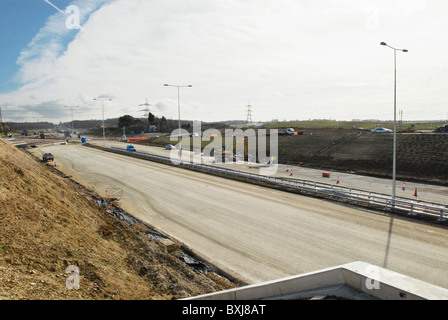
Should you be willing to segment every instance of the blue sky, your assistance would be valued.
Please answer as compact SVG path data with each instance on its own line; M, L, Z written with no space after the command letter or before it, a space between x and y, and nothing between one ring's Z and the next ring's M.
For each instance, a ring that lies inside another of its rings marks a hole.
M46 4L42 1L30 0L0 0L0 12L1 16L0 23L0 31L0 89L2 93L18 89L21 82L14 82L14 76L18 71L18 67L16 61L22 49L26 47L34 37L41 26L45 23L49 16L55 13L55 9ZM66 4L70 1L62 1Z
M57 122L71 119L71 113L63 106L78 106L75 119L101 119L101 105L92 98L103 96L113 98L106 106L106 118L124 115L142 116L140 105L148 99L151 111L158 116L177 119L177 89L162 86L164 83L194 86L181 90L182 118L207 121L245 120L246 104L251 103L254 121L285 120L302 120L320 118L343 120L360 119L393 120L393 50L379 45L382 40L395 47L409 49L408 53L398 52L397 109L403 111L403 120L448 119L448 66L446 57L448 24L445 14L448 10L448 4L440 0L208 0L52 0L52 4L64 11L72 4L79 9L82 29L68 28L67 21L73 16L62 13L44 0L0 0L0 103L5 121L28 121L43 120Z

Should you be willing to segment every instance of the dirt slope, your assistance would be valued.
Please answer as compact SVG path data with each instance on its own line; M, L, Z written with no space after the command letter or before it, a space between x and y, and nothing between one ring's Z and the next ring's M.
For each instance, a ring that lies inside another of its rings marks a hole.
M385 177L390 177L392 173L393 134L373 134L356 130L320 129L305 129L305 134L301 136L279 136L279 159L282 163L295 164L303 162L310 167L349 172ZM410 134L397 134L397 178L402 179L448 185L448 134L418 133Z
M93 199L95 195L65 178L56 174L25 153L7 144L4 140L0 139L0 299L175 299L235 287L233 283L211 271L203 273L195 271L180 259L182 245L170 242L155 240L147 235L148 227L140 223L127 223L110 214L110 205L103 208ZM68 265L79 267L79 289L68 289L65 282L74 273L66 273Z

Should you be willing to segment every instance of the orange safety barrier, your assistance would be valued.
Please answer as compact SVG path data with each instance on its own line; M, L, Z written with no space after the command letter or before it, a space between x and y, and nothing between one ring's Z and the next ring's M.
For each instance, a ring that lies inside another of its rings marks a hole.
M126 141L129 143L133 143L149 139L148 137L134 137L136 138L131 138Z
M322 175L322 177L329 178L330 178L330 173L323 172Z

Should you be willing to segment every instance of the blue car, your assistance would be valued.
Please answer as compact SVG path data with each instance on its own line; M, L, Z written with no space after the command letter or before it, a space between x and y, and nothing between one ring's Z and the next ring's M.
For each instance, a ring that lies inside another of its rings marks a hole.
M135 147L132 145L127 145L127 151L136 151Z

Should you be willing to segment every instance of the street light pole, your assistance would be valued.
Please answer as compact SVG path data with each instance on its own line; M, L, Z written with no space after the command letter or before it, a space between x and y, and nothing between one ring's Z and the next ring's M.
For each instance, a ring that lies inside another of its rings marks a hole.
M396 95L397 73L396 61L397 61L396 55L397 51L408 52L408 50L406 49L399 49L392 47L388 45L384 42L381 42L380 45L386 46L394 50L394 120L393 143L393 170L392 177L393 181L392 186L392 204L395 205L396 191L396 146L397 142L396 133Z
M178 133L179 149L180 147L179 153L180 161L182 161L182 146L180 134L181 134L181 125L180 106L180 88L183 87L192 87L192 85L176 85L164 84L164 86L171 87L177 87L178 95L178 117L179 135Z
M104 111L104 101L110 101L113 99L107 98L95 98L92 100L100 100L102 103L102 115L103 121L102 119L103 125L103 147L106 148L105 137L105 128Z
M74 108L79 108L79 106L64 106L67 108L71 108L72 118L72 130L73 134L75 133L74 126Z

